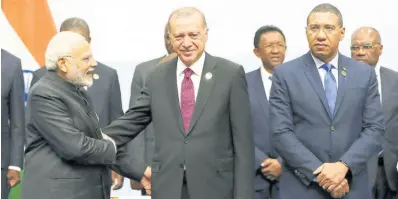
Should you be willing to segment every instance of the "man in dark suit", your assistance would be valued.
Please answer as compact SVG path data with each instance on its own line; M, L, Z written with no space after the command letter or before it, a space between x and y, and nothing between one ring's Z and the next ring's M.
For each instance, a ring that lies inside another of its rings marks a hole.
M319 199L335 198L356 199L371 199L371 192L369 186L366 165L371 156L379 152L381 148L381 139L384 133L383 117L375 72L367 65L356 61L343 55L338 52L339 41L343 38L345 30L341 13L336 7L330 4L320 4L311 11L307 19L306 33L310 48L310 52L300 57L281 65L274 70L270 100L273 140L278 153L283 159L283 174L280 178L280 187L279 198L288 199L304 198Z
M173 12L169 18L170 36L173 48L179 57L158 66L148 77L146 88L143 89L134 106L129 109L126 114L118 119L103 131L114 139L119 147L129 141L146 127L152 120L156 139L153 160L151 165L152 199L159 199L167 198L216 199L224 198L233 199L244 199L253 198L254 190L254 149L252 133L249 100L245 75L243 67L228 60L216 57L204 52L205 44L208 37L208 31L204 15L195 8L180 8Z
M175 56L169 37L168 32L168 24L165 27L164 37L165 47L167 51L167 55L151 60L142 63L136 66L135 69L132 81L131 88L130 102L129 107L133 106L137 98L140 94L142 89L145 87L147 78L154 69L161 61L164 62L172 58L167 56ZM146 163L146 164L150 165L152 161L153 154L154 148L154 129L151 123L147 128L134 139L127 144L128 151L130 151L134 155L136 159ZM143 195L147 195L140 185L140 183L135 181L131 180L131 189L141 189Z
M93 103L94 109L99 118L99 126L102 128L108 125L123 114L121 95L118 77L116 70L99 62L94 71L95 74L94 79L94 84L89 88L87 88L87 92L91 99ZM71 31L83 35L90 44L91 39L90 34L90 30L88 25L82 18L68 18L61 24L60 31ZM112 172L112 181L115 186L112 188L115 190L120 189L123 185L123 177L116 173L117 172ZM42 67L33 73L33 77L31 83L31 87L41 78L47 73L46 67Z
M253 71L246 74L246 77L248 85L248 91L250 99L254 141L255 145L255 170L256 176L255 183L256 199L263 199L276 198L278 189L277 183L278 179L281 174L281 164L282 160L272 146L269 113L269 106L268 102L272 81L272 75L274 68L282 64L285 58L286 46L286 41L283 32L277 27L268 25L260 28L256 31L254 39L254 54L261 59L262 65L259 69Z
M397 164L398 160L396 150L398 146L398 101L396 100L398 96L398 92L396 89L398 86L398 73L390 69L381 66L379 62L379 58L382 54L383 46L381 42L381 37L378 31L372 27L361 27L354 32L351 39L351 56L358 61L360 61L368 64L374 68L378 82L378 89L379 91L384 114L384 118L385 132L382 146L383 150L372 158L368 165L369 178L371 187L373 191L373 195L375 199L389 199L397 197Z
M8 198L9 189L19 183L20 179L20 173L23 163L24 137L25 124L24 121L24 82L22 68L20 59L1 48L1 110L2 110L1 115L1 194L2 198Z

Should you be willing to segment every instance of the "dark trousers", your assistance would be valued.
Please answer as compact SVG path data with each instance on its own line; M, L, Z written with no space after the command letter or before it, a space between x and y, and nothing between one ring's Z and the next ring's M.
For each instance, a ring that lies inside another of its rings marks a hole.
M7 177L8 169L3 169L2 167L1 172L1 198L8 199L9 191L10 191L10 187L8 186L8 182Z
M181 195L181 199L188 199L190 198L189 195L187 183L185 172L184 173L183 182L182 186Z
M376 180L375 184L372 191L373 191L373 195L375 199L398 199L397 192L391 190L389 186L387 181L386 174L384 167L383 159L381 156L378 161L378 166Z

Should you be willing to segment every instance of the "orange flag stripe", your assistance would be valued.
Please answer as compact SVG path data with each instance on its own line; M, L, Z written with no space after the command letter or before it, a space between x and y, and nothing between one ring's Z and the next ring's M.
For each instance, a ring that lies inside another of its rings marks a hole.
M40 66L44 66L45 63L44 56L46 48L50 40L57 32L55 24L50 10L48 5L47 0L1 0L1 6L4 14L13 28L32 55L40 65Z

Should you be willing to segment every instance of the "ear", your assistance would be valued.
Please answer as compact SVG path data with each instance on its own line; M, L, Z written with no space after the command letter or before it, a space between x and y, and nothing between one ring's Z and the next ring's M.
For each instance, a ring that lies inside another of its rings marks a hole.
M253 51L254 54L259 58L260 58L260 53L258 48L254 48Z
M66 58L59 58L57 61L57 65L59 69L60 70L65 73L66 73L68 69L67 65L67 61Z
M208 38L208 30L210 29L207 28L205 29L204 38L205 36L204 41L207 42Z
M380 44L379 52L379 56L382 54L383 50L383 46L384 45Z
M340 29L340 35L341 33L340 40L341 41L342 41L345 35L345 27L344 27Z

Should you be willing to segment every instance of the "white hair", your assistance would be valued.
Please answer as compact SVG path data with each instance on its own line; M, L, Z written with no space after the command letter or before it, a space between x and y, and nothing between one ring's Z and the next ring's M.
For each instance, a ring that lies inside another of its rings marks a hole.
M45 54L45 65L48 71L49 70L56 70L57 66L57 62L59 58L67 56L70 56L72 51L76 46L77 45L82 43L80 42L87 42L85 38L81 35L77 33L69 31L61 31L63 32L59 32L54 36L53 36L48 45Z

